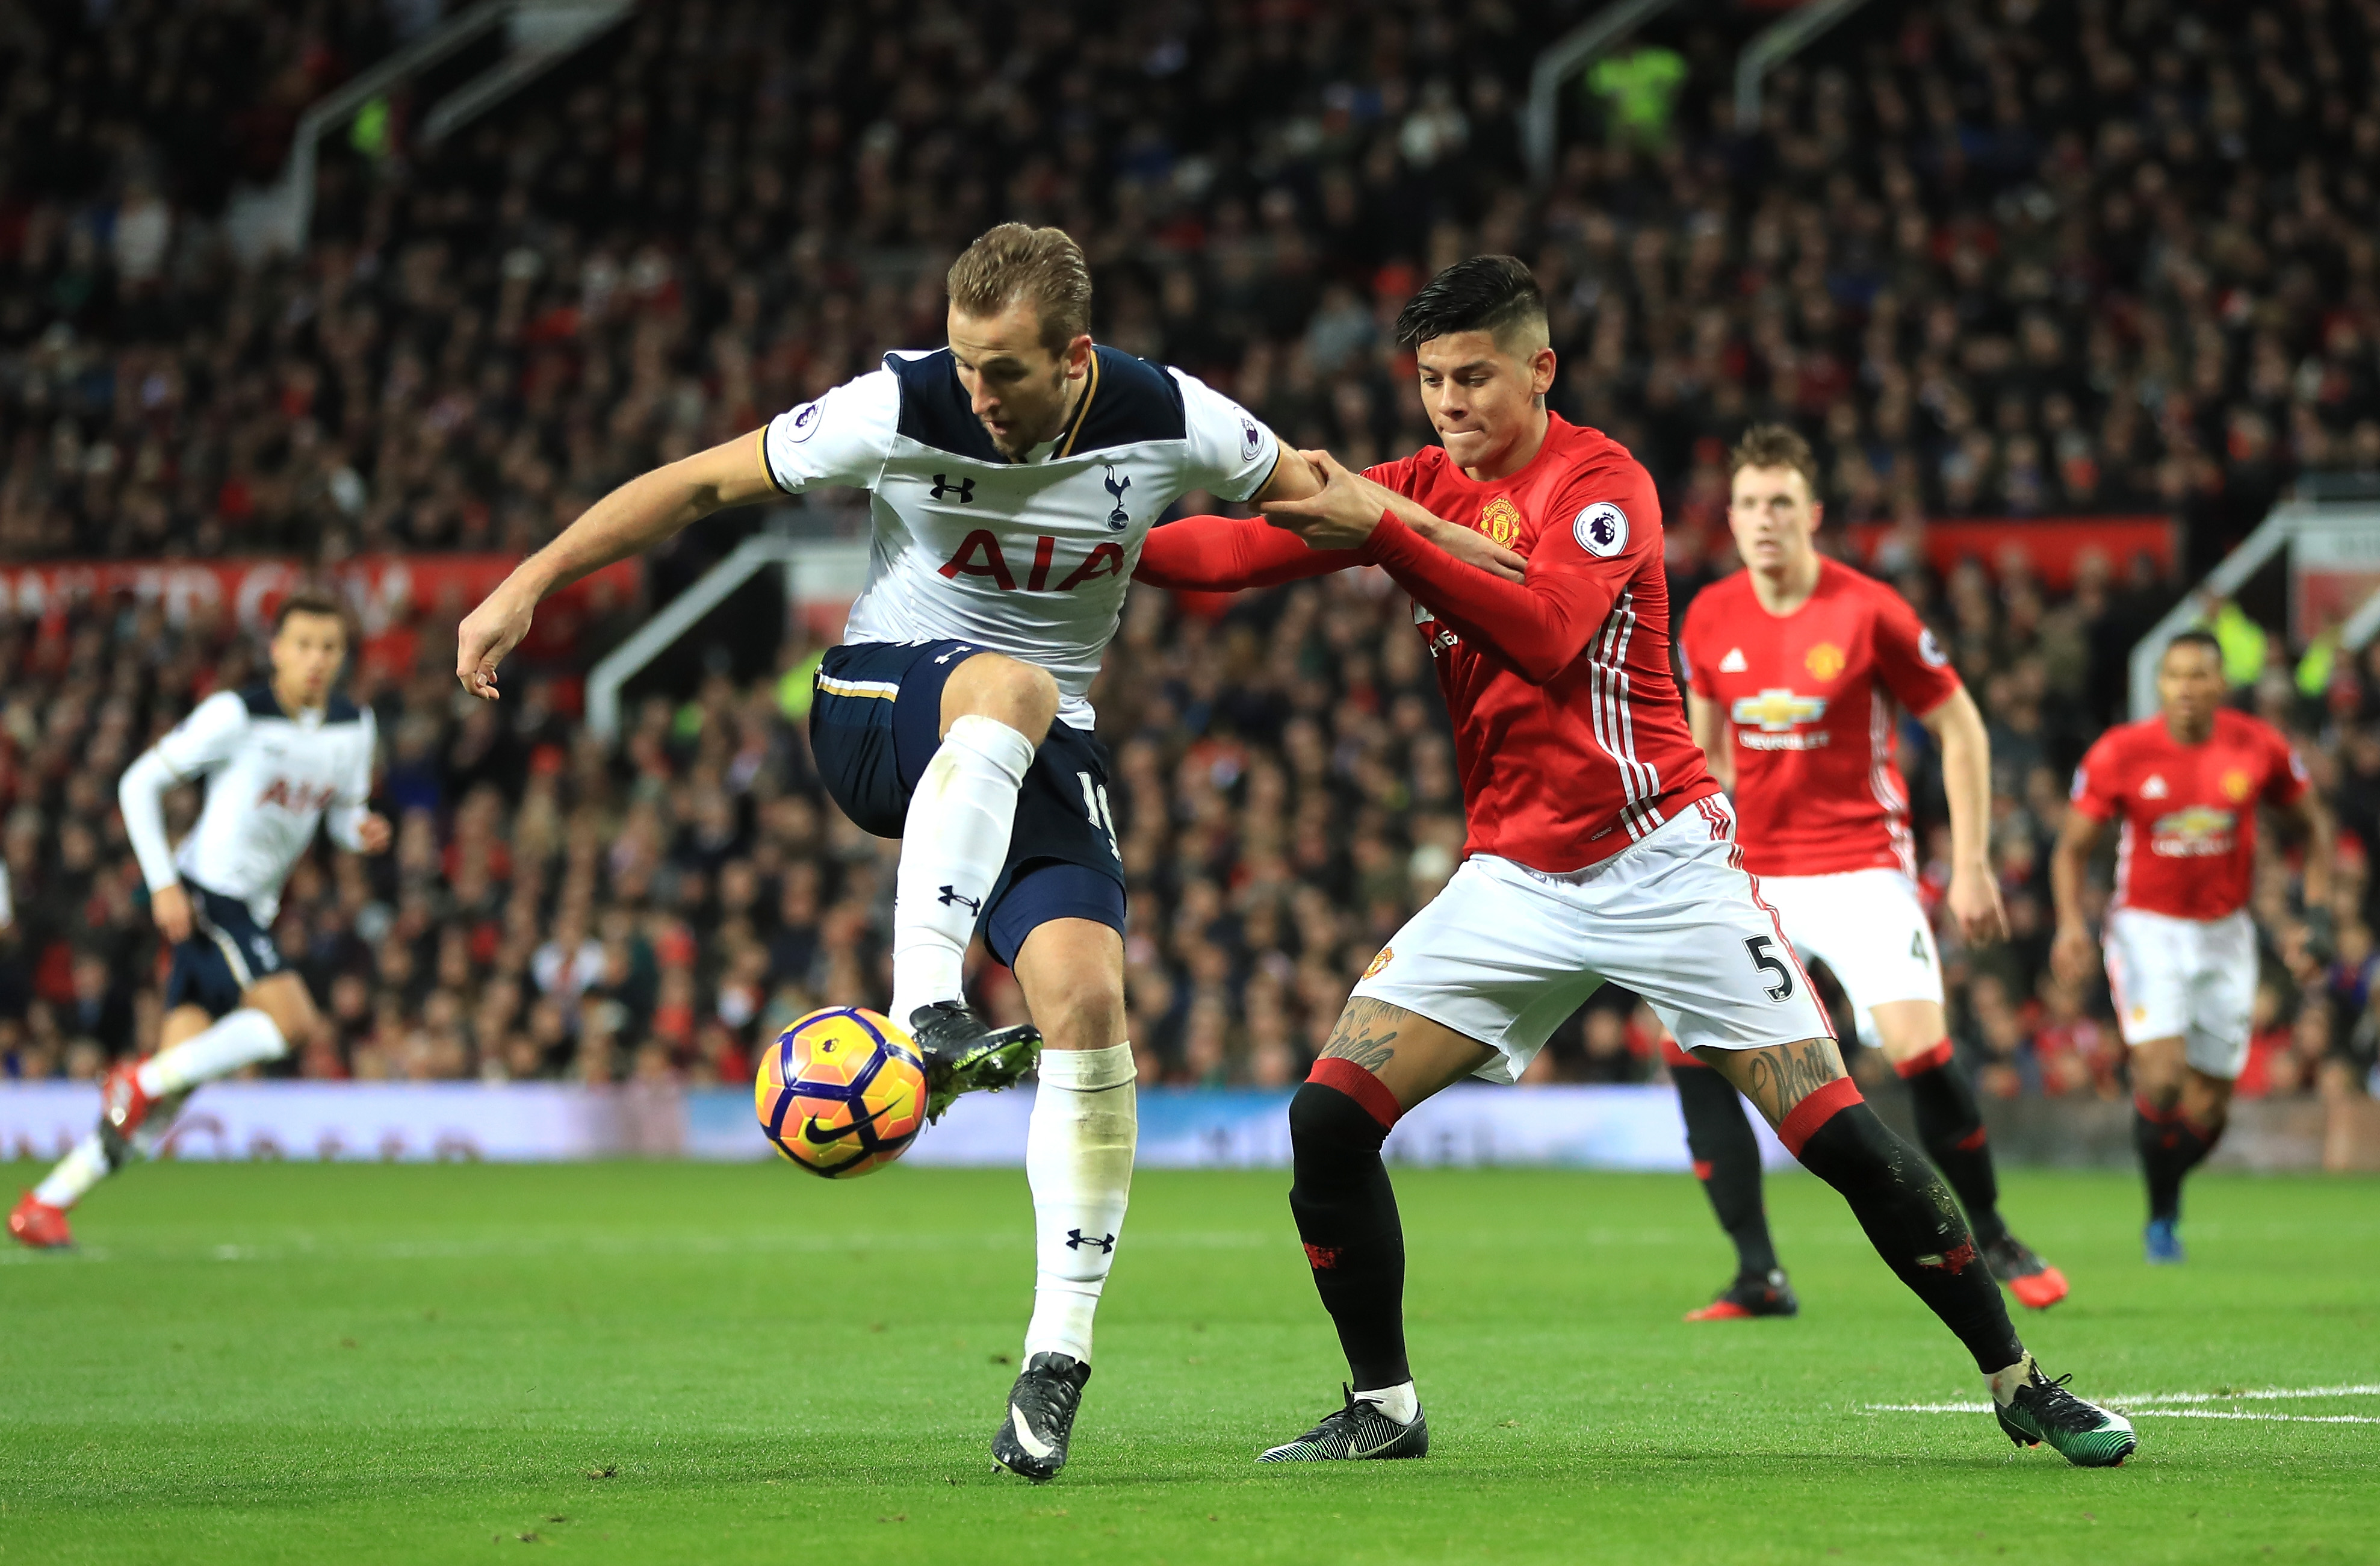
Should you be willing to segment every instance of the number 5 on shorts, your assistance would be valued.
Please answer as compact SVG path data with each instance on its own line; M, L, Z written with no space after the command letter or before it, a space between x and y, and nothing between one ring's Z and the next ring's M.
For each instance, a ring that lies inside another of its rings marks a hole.
M1767 986L1766 992L1771 1001L1781 1002L1793 994L1793 980L1791 969L1770 951L1775 940L1768 936L1757 936L1746 939L1744 943L1756 969L1765 975L1773 977L1774 982Z

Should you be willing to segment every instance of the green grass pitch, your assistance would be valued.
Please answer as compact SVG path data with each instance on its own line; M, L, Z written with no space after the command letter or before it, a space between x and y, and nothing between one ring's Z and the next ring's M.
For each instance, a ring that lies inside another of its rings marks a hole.
M1981 1390L1955 1344L1876 1262L1833 1194L1803 1176L1771 1181L1771 1208L1805 1309L1799 1322L1682 1325L1728 1270L1723 1246L1690 1179L1556 1171L1402 1171L1414 1354L1436 1447L1426 1462L1257 1469L1253 1452L1299 1431L1335 1402L1342 1367L1287 1220L1284 1173L1143 1173L1100 1325L1098 1359L1068 1471L1044 1488L990 1473L987 1451L1030 1299L1029 1212L1022 1172L893 1171L844 1187L774 1167L617 1164L573 1167L185 1165L136 1169L77 1213L82 1251L0 1261L0 1561L435 1561L560 1558L633 1562L1184 1561L2317 1561L2380 1560L2380 1424L2143 1414L2143 1449L2124 1469L2088 1473L2009 1444L1985 1414L1875 1412L1864 1405L1973 1401ZM2230 1402L2230 1391L2380 1383L2380 1181L2203 1177L2191 1186L2188 1267L2153 1272L2137 1260L2137 1189L2116 1174L2013 1175L2006 1209L2074 1281L2070 1303L2023 1323L2035 1354L2090 1394L2227 1393L2201 1413L2380 1416L2380 1395Z

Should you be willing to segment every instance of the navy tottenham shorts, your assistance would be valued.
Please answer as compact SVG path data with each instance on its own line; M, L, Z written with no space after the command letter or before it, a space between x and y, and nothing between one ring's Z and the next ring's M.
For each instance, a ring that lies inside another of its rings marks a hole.
M941 692L951 673L972 654L992 650L968 642L946 640L918 643L864 643L837 646L825 654L818 674L809 727L816 763L829 793L854 823L880 837L901 837L912 793L940 745ZM978 928L996 959L1011 965L1028 933L1043 922L1068 917L1095 920L1123 932L1126 914L1122 863L1107 806L1108 752L1096 736L1058 721L1039 746L1020 790L1008 858L979 917Z
M263 978L284 971L285 966L270 931L258 925L245 902L209 890L186 880L182 883L193 911L193 935L174 947L164 1000L167 1011L183 1004L197 1004L216 1019L239 1007L243 992Z

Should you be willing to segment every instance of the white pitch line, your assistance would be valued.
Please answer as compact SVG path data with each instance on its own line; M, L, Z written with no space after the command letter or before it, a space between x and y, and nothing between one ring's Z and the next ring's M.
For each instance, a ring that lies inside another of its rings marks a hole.
M2259 1421L2380 1425L2380 1416L2346 1414L2337 1415L2312 1415L2196 1408L2167 1408L2115 1405L2119 1411L2137 1417L2181 1417ZM1992 1404L1978 1402L1919 1404L1864 1404L1866 1412L1901 1412L1975 1414L1992 1411Z
M2141 1394L2131 1397L2111 1397L2107 1402L2119 1403L2200 1403L2232 1401L2261 1401L2370 1395L2380 1395L2380 1384L2357 1384L2303 1389L2264 1389L2218 1393L2163 1393Z
M2313 1415L2200 1409L2167 1409L2150 1408L2131 1410L2133 1414L2142 1415L2258 1421L2380 1425L2380 1416L2343 1414L2338 1415Z
M2111 1397L2106 1400L2107 1405L2138 1416L2185 1417L2275 1422L2380 1425L2380 1416L2359 1414L2312 1415L2167 1405L2201 1405L2214 1402L2328 1398L2380 1395L2380 1384L2355 1384L2300 1389L2260 1389L2227 1393L2178 1392ZM1982 1402L1864 1405L1867 1412L1908 1412L1943 1414L1970 1414L1992 1412L1993 1404Z

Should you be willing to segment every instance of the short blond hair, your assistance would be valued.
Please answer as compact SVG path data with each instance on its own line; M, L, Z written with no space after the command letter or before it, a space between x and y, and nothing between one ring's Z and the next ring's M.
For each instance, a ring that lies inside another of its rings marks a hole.
M1042 344L1054 355L1090 329L1091 279L1082 248L1062 229L1012 223L996 226L977 238L949 269L945 283L951 303L960 313L978 319L996 316L1021 299L1032 303L1040 318Z
M1749 427L1730 455L1729 480L1745 467L1791 467L1803 476L1812 500L1818 498L1820 488L1818 464L1810 443L1794 429L1780 423L1760 423Z

